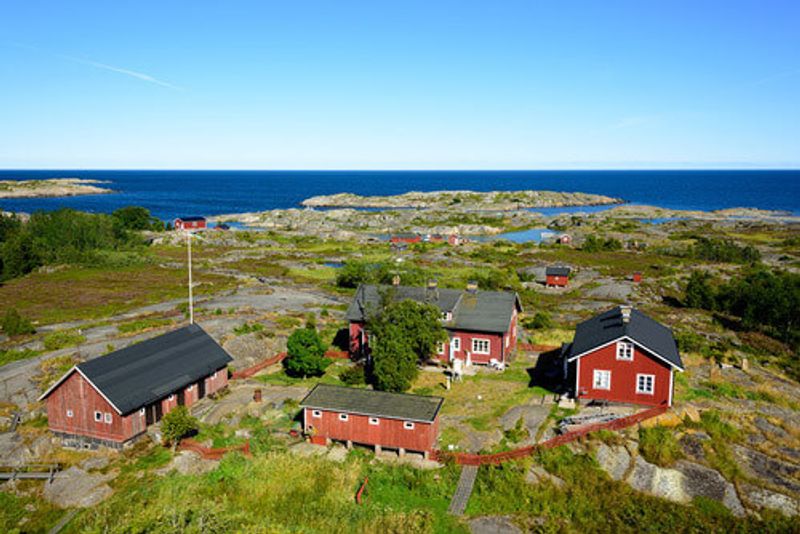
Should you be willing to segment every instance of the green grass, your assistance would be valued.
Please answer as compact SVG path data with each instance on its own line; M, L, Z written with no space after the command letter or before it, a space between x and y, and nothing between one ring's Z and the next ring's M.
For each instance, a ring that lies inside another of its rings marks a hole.
M14 349L9 350L0 350L0 366L2 366L12 362L32 358L38 356L42 352L29 349L24 349L20 350Z
M148 329L157 328L168 325L173 323L170 319L162 318L144 318L121 324L118 327L118 331L123 334L129 334L141 332Z
M14 534L28 532L46 532L66 513L55 506L50 504L46 501L26 495L18 495L0 490L0 531L9 534Z
M60 331L56 331L46 334L43 339L45 350L52 351L76 346L86 341L86 337L74 330L62 330Z
M662 467L668 467L683 456L681 448L675 437L673 430L669 428L657 426L657 427L639 429L639 452L644 459L649 462Z

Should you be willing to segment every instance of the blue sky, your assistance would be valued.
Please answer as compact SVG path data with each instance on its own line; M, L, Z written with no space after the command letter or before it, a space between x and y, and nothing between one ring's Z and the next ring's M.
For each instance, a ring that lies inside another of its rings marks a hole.
M7 1L0 16L0 168L509 169L567 168L800 167L800 2L763 0L560 1L289 1Z

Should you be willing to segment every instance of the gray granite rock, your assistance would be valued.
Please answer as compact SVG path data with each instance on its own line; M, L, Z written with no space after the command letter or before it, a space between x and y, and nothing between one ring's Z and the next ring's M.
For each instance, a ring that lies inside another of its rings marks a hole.
M46 500L62 508L71 507L89 508L98 504L110 496L114 491L105 483L110 479L111 475L90 474L79 468L74 467L62 472L50 483L44 483L43 495Z
M613 480L622 480L630 467L631 461L630 455L625 447L619 446L612 447L600 442L596 447L595 456L601 468L606 471Z

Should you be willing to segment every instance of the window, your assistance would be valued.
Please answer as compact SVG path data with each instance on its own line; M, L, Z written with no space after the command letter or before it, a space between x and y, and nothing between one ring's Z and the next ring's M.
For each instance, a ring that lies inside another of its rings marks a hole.
M632 343L626 342L618 342L617 344L616 359L618 360L633 361L634 348Z
M94 418L95 422L101 422L103 417L101 412L97 411L94 411Z
M349 418L348 414L342 413L340 413L339 416L339 420L344 422L348 421Z
M654 391L655 375L643 374L637 374L637 379L636 394L644 394L653 395Z
M73 411L74 410L68 409L66 411L66 417L68 418L72 418L74 414Z
M170 396L169 394L168 401L173 401L175 399L175 395L174 394L171 394Z
M438 344L438 354L444 354L445 348L445 342L444 344L443 342Z
M508 348L509 344L509 338L507 335L505 338L505 347Z
M211 375L211 379L216 379L218 375L218 371L216 371Z
M379 418L371 417L369 419L369 424L372 425L376 426L380 424Z
M490 354L490 341L487 339L472 339L472 352L480 354Z
M594 370L593 383L593 388L596 389L606 390L610 390L611 375L611 371L605 370Z
M145 408L141 408L139 411L139 415L143 417L144 417L146 413L146 409Z
M456 337L453 337L451 341L451 347L452 351L460 351L461 349L461 345L460 338Z
M452 319L452 312L448 312L442 312L442 320L447 321L453 320Z
M404 429L409 430L413 430L414 428L414 424L413 422L405 421L403 425Z
M317 418L321 418L322 416L322 412L319 410L312 410L312 417Z
M187 391L193 391L193 390L195 386L194 384L187 386Z
M111 424L113 420L113 418L112 414L107 412L107 413L104 414L105 423L107 424Z

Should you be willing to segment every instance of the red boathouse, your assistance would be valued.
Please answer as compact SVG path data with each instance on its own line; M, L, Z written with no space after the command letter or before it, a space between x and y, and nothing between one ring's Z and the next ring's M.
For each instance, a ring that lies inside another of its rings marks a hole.
M43 394L39 400L46 400L49 427L67 446L94 447L101 445L119 448L144 433L148 425L156 422L178 405L190 406L207 395L213 394L228 385L227 366L232 359L201 327L193 324L142 342L75 366Z
M422 240L422 235L415 233L400 233L398 234L394 234L390 236L390 242L394 244L404 243L409 244L420 243Z
M385 294L398 301L411 300L435 305L440 308L442 325L448 331L449 341L440 346L437 354L432 356L443 362L451 362L457 359L469 364L508 363L509 355L516 349L518 315L522 310L519 298L515 292L478 290L476 284L471 282L465 290L439 289L435 281L430 281L427 287L360 285L346 315L349 322L350 348L351 354L362 355L369 353L369 334L366 329L366 318L370 309L377 309Z
M657 406L672 406L674 372L685 370L671 330L642 313L627 306L620 306L581 323L577 327L573 342L561 348L566 380L574 380L574 396L578 398Z
M555 266L557 267L547 267L545 271L546 281L546 286L551 287L566 287L568 283L570 271L570 267Z
M205 217L195 216L190 217L176 218L173 225L176 230L199 230L206 229L207 225Z
M344 442L350 447L354 444L373 446L377 453L386 448L397 450L401 456L407 451L421 452L426 458L434 448L439 433L439 412L444 400L439 397L394 393L322 384L318 384L303 400L300 405L303 409L304 431L311 439L312 443L326 445L332 440Z

